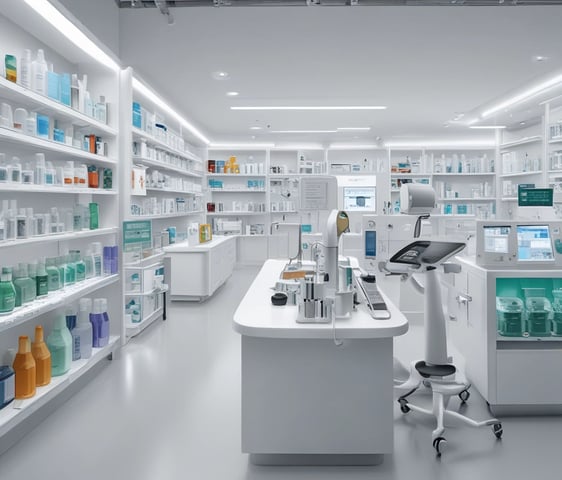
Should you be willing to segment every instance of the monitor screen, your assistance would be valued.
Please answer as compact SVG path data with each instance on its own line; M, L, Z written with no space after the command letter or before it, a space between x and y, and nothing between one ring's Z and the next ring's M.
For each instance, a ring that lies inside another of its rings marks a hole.
M365 230L365 258L376 258L376 230Z
M548 225L517 225L518 261L550 261L554 260L553 253L552 244Z
M484 252L489 253L498 253L505 254L509 253L509 236L511 228L510 226L483 226L484 236Z
M343 209L351 211L357 210L376 211L376 198L375 187L363 186L358 186L354 187L343 187Z

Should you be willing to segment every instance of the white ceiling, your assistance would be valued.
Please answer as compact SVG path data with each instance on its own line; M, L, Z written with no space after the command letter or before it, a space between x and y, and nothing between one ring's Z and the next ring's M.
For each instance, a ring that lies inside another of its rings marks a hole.
M175 24L170 26L157 9L120 9L120 54L123 64L132 66L141 76L214 141L263 142L347 142L372 143L377 136L386 141L430 137L484 135L460 126L443 127L445 122L535 78L562 67L561 6L543 7L344 7L322 8L283 7L257 8L172 8ZM386 105L389 109L382 111L289 112L275 111L262 112L230 111L230 105ZM268 134L267 124L273 130L330 130L339 127L372 127L368 133L296 134ZM228 71L228 80L213 80L212 72ZM546 62L532 61L535 55L550 57ZM239 97L231 98L224 95L231 90L240 92ZM250 131L252 125L264 127L262 131Z

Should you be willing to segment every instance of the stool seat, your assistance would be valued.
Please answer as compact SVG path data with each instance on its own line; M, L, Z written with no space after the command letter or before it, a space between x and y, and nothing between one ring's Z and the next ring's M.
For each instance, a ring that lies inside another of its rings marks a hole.
M442 377L451 375L455 373L456 369L454 365L447 364L441 365L432 365L428 364L424 361L420 361L415 364L415 368L419 373L422 377L426 378L433 377Z

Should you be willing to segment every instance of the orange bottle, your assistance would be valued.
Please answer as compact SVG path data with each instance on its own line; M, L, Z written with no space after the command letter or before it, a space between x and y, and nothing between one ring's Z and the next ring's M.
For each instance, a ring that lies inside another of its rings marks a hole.
M35 361L31 352L30 344L28 336L19 336L19 348L14 360L13 367L15 374L15 399L25 399L34 396L36 391L36 370Z
M32 354L36 364L36 386L43 386L49 384L51 380L51 354L44 340L44 335L42 326L38 325L35 328L35 338L31 348Z

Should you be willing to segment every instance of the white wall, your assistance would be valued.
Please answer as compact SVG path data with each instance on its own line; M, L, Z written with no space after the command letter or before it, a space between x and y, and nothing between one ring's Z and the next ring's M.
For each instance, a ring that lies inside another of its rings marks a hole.
M119 56L119 9L116 4L115 0L58 0L66 8L93 34L115 54Z

